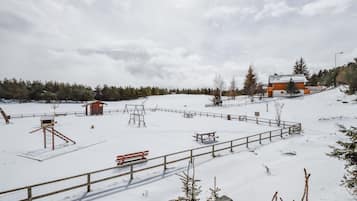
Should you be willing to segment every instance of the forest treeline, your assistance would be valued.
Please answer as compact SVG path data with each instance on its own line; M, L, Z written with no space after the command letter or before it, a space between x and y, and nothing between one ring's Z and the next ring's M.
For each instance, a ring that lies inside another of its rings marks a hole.
M211 94L212 90L208 88L196 89L171 89L155 87L120 87L104 85L93 88L83 85L49 81L48 82L34 81L28 81L13 79L0 80L0 99L13 99L25 102L28 101L36 101L40 100L49 101L53 100L70 101L78 101L99 100L108 101L129 100L154 95L165 95L170 93L183 94Z
M0 81L0 99L13 99L21 101L36 101L40 100L49 101L53 100L70 101L87 101L96 99L97 100L109 101L128 100L154 95L164 95L172 93L179 94L201 94L212 95L216 92L213 88L183 89L171 89L155 87L122 87L103 85L105 86L98 86L94 88L80 84L74 84L59 82L47 81L49 82L33 81L26 81L19 79L5 79ZM302 58L295 64L294 71L298 70L305 74L308 79L308 85L313 86L321 85L326 86L336 86L340 84L345 84L349 86L349 93L351 94L357 92L357 57L354 61L343 66L326 70L321 70L317 73L309 75L305 64ZM250 95L249 91L256 93L262 92L262 85L256 84L252 87L246 87L247 83L239 90L234 84L230 89L222 91L222 95L237 95L246 94ZM255 79L253 75L252 79L255 83ZM248 75L253 73L248 71ZM254 90L248 90L248 88L252 88Z
M340 84L344 84L349 86L349 91L347 91L351 94L355 93L357 90L357 58L355 58L353 62L350 62L346 65L340 67L334 68L327 70L321 70L317 73L312 74L309 78L308 80L309 80L308 84L312 86L320 85L327 86L336 86Z

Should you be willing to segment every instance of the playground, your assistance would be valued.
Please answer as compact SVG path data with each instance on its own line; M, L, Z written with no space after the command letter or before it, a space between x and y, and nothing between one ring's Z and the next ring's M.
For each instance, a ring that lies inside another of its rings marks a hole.
M214 131L218 137L214 142L221 142L275 129L266 125L258 125L241 121L229 121L225 118L215 118L196 115L192 118L184 118L184 114L151 110L147 110L145 115L146 127L139 127L133 123L129 124L130 112L124 112L122 106L121 111L97 116L71 115L55 117L56 123L53 127L77 143L68 143L55 137L55 149L51 150L51 145L44 149L43 135L40 128L41 117L32 117L11 119L11 123L0 127L3 139L1 143L1 169L8 169L9 171L1 171L0 176L1 180L7 180L7 185L0 188L11 188L26 185L30 183L36 183L89 171L110 167L116 165L115 157L120 154L125 154L145 150L150 150L149 158L190 148L199 147L205 145L191 137L196 133L209 132ZM60 164L67 164L59 171L49 171L56 168ZM62 104L59 108L63 109L68 105ZM34 130L40 130L33 133L28 133ZM43 103L42 107L50 107ZM45 171L46 177L42 176Z
M103 115L90 115L86 116L82 104L60 104L56 111L54 128L77 143L68 143L56 138L54 151L49 147L44 149L44 140L41 132L28 133L41 127L41 117L52 112L51 105L34 103L0 105L6 113L11 116L9 125L1 118L0 131L2 137L0 153L0 179L8 182L0 186L0 191L16 190L0 196L0 200L17 200L29 197L36 198L45 195L52 200L111 200L115 199L134 200L159 200L164 196L167 200L179 193L179 182L175 175L186 167L187 161L193 158L198 166L199 177L204 179L206 189L213 176L228 181L224 187L232 192L235 198L243 197L248 198L256 185L265 189L259 198L268 197L277 188L288 191L284 184L290 183L299 184L299 176L290 178L292 170L295 174L306 165L312 170L316 187L320 189L331 187L337 189L338 173L333 179L326 176L343 165L333 160L327 160L328 146L336 141L335 135L325 134L332 130L336 129L333 123L317 119L339 115L325 109L327 104L344 111L350 121L354 121L353 105L336 103L338 92L333 91L301 99L283 100L286 109L283 113L281 127L277 127L274 121L275 112L273 103L247 104L241 107L204 107L203 103L208 100L206 96L172 96L150 97L145 106L145 126L129 123L132 110L124 111L126 104L141 105L141 100L108 103L104 109ZM288 136L294 129L286 119L303 123L303 135ZM249 189L240 188L239 193L234 193L237 188L231 176L236 175L234 181L239 181L240 186L249 185ZM129 160L144 160L143 164L125 165ZM265 165L272 169L272 176L265 176ZM317 96L327 99L326 103L321 104L316 101ZM285 152L294 152L297 156L285 156ZM325 195L326 191L314 192L318 195ZM277 180L285 182L276 188ZM328 171L319 171L321 167L328 167ZM338 189L336 195L343 195L343 191ZM305 112L309 110L313 111L308 117ZM236 102L245 102L243 97ZM205 143L213 138L213 142Z

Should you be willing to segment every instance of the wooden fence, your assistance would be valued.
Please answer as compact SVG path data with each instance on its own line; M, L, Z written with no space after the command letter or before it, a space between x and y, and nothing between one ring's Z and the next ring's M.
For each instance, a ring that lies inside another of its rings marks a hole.
M207 112L203 112L199 111L174 109L162 108L149 108L146 110L153 111L159 111L164 112L179 113L184 114L185 112L189 112L194 115L200 116L204 116L208 117L228 119L241 121L252 122L258 124L270 126L275 126L279 127L282 126L283 128L297 124L299 124L297 122L285 121L280 121L280 122L274 119L263 118L259 117L243 115L236 115L219 113ZM27 113L23 114L11 114L10 117L14 119L19 118L29 118L45 116L49 116L53 115L53 113ZM55 113L56 116L83 115L85 115L85 112L81 111L74 111L70 112L59 112ZM126 111L123 109L112 109L110 110L104 110L103 113L104 114L122 113ZM129 108L129 112L132 111Z
M271 142L275 138L280 138L280 139L293 134L299 134L301 130L300 124L290 126L244 137L239 138L227 141L185 150L148 159L148 163L153 162L153 164L143 167L138 163L134 163L120 166L116 166L72 176L36 184L0 192L0 198L6 194L23 191L27 192L27 197L19 200L30 201L69 191L80 188L85 188L87 193L91 191L92 185L117 178L127 176L128 176L131 181L136 173L142 172L161 167L164 174L169 165L186 160L193 160L191 159L207 155L214 157L220 152L227 150L232 153L236 147L248 147L254 142L261 144L265 141ZM78 177L83 179L82 183L77 183L65 188L36 195L33 192L34 189L43 188L51 184L56 183L73 180L78 182ZM126 170L119 174L115 174L95 179L91 179L98 174L109 171L114 169L119 169Z
M279 121L274 119L255 117L256 116L238 115L219 113L205 112L190 110L169 109L167 108L152 108L149 110L154 111L168 112L175 113L179 113L183 114L187 112L189 112L194 115L196 116L200 116L226 119L229 120L235 120L249 122L262 125L271 126L283 127L284 128L299 124L301 124L300 123L289 121ZM298 126L301 127L301 125Z
M194 114L194 115L218 118L223 118L228 120L249 121L258 124L273 126L277 126L280 128L273 130L264 132L223 142L216 143L191 149L188 149L177 152L150 158L149 158L145 167L138 163L134 163L125 165L111 167L54 180L31 185L13 189L7 190L0 192L0 199L4 197L9 197L5 200L11 200L11 196L8 194L20 193L25 193L26 197L19 199L25 201L30 201L77 189L81 188L85 188L87 193L91 191L92 185L121 177L128 176L131 181L133 179L135 174L141 172L145 172L157 168L162 168L163 174L167 170L168 166L182 161L189 160L203 156L210 155L215 158L218 153L225 151L233 152L235 147L244 147L248 148L252 143L257 143L261 144L265 141L271 142L275 137L280 139L293 134L300 134L301 130L301 124L299 123L284 121L279 122L271 119L259 118L243 115L236 115L194 111L189 111ZM52 184L59 184L62 182L71 182L71 186L52 191L48 191L48 186ZM188 111L163 108L152 108L148 110L155 111L179 113L184 113ZM42 116L47 114L40 113L38 114L31 114L27 116L23 115L17 117L19 118L26 117L36 117L36 115ZM108 110L104 112L106 113L123 112L123 110ZM123 172L116 174L111 174L113 169L123 170ZM43 193L35 194L34 189L38 190L42 188ZM71 113L64 113L63 115L79 114L76 111ZM97 176L103 173L110 174L103 177ZM82 182L78 182L78 179L82 179ZM80 114L85 114L82 111Z

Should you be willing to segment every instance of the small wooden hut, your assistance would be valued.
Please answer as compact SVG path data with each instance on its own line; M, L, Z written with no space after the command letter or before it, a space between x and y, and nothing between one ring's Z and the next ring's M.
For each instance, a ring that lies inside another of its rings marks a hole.
M103 106L107 104L103 102L98 100L94 100L96 101L92 101L87 103L82 106L85 107L85 113L86 117L88 115L102 115L103 113Z

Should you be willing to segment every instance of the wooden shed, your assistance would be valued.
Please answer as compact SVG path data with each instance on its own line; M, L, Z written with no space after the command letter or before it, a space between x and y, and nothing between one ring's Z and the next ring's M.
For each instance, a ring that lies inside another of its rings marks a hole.
M82 106L85 107L85 115L102 115L103 113L103 106L107 104L101 101L97 100L95 101L89 102Z

